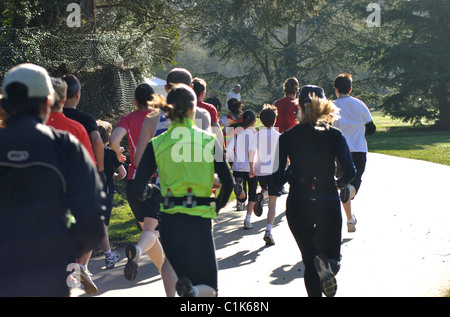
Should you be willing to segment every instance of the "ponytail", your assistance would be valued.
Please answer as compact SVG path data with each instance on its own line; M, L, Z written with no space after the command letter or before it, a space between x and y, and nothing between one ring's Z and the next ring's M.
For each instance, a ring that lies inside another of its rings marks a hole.
M302 110L301 124L309 123L313 126L317 127L320 125L325 124L327 129L335 120L338 116L339 110L332 101L326 99L322 99L316 96L315 93L312 93L301 108Z
M167 97L167 103L160 105L160 109L168 114L168 116L172 121L182 123L184 119L190 117L190 111L194 110L197 100L194 91L188 86L184 84L176 84L170 91Z

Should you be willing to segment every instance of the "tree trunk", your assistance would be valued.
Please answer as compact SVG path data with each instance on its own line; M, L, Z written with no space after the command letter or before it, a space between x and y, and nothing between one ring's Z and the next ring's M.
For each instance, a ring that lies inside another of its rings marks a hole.
M437 94L439 114L439 118L437 124L440 129L450 130L450 104L449 100L450 90L450 84L444 81L440 81L438 85Z

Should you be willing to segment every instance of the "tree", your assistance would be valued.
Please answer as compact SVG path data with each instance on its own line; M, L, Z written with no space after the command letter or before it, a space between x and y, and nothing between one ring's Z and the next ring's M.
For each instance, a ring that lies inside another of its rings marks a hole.
M353 55L360 52L367 44L369 38L366 22L367 12L362 0L351 2L347 0L296 1L285 1L230 0L221 2L205 1L197 1L197 27L192 30L199 43L211 51L211 55L218 58L223 63L232 62L242 64L244 71L243 76L226 78L217 73L204 75L212 81L220 81L226 86L238 81L244 86L247 94L253 90L260 102L271 102L282 95L282 84L287 77L296 76L302 85L315 84L323 86L329 94L333 93L332 82L335 76L344 71L353 72L364 71L364 62L355 65Z
M206 1L196 1L196 13L189 17L194 20L191 36L195 37L223 63L231 61L244 64L245 76L238 78L224 78L217 74L214 80L221 80L225 85L238 81L245 86L246 91L255 90L262 86L268 95L273 95L276 89L279 94L282 81L288 76L294 76L297 72L296 64L298 56L294 53L297 40L298 21L302 21L318 8L319 1L248 0ZM173 4L185 11L187 7L181 2Z
M438 126L450 130L450 106L449 102L450 80L450 40L449 35L450 25L450 2L445 0L433 0L427 1L412 0L408 1L395 1L383 7L382 14L382 24L379 31L384 33L388 40L368 46L362 55L369 61L370 68L377 77L379 84L392 91L384 98L381 108L387 113L396 118L416 123L422 119L435 120Z

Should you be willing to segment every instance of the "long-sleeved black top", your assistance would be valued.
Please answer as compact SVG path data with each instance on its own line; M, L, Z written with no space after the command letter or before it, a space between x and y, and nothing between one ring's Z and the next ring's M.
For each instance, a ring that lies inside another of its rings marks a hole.
M321 199L330 199L334 200L339 199L336 186L341 187L350 182L354 177L356 173L352 158L345 139L341 132L336 128L323 126L315 127L309 124L298 124L281 135L279 141L279 168L275 175L275 179L279 186L287 180L291 186L291 192L295 192L299 197L308 199L312 198ZM335 182L336 158L344 168L344 174ZM287 172L285 169L288 156L290 160L290 164Z

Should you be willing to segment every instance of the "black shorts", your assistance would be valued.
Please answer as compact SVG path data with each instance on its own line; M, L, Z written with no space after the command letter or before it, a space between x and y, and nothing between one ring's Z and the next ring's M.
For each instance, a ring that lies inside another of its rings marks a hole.
M356 194L358 192L361 185L362 180L362 176L365 170L366 163L367 159L367 153L363 152L352 152L351 154L356 170L356 175L354 179L349 183L354 186L356 190ZM336 175L339 179L343 174L343 170L341 165L337 161L337 168Z
M257 181L256 177L250 178L249 173L250 172L233 171L233 177L236 179L241 177L244 181L243 186L243 190L246 192L248 199L249 202L256 202ZM246 184L248 184L248 190L247 192L247 188Z
M282 188L274 185L272 179L272 175L267 175L265 176L257 176L257 178L261 187L266 190L268 191L269 196L275 196L280 197Z
M127 182L126 193L127 199L131 209L136 219L140 222L144 222L144 218L147 217L159 220L160 204L162 201L162 197L148 199L145 201L140 201L130 194L130 189L132 184L135 180L128 180Z

